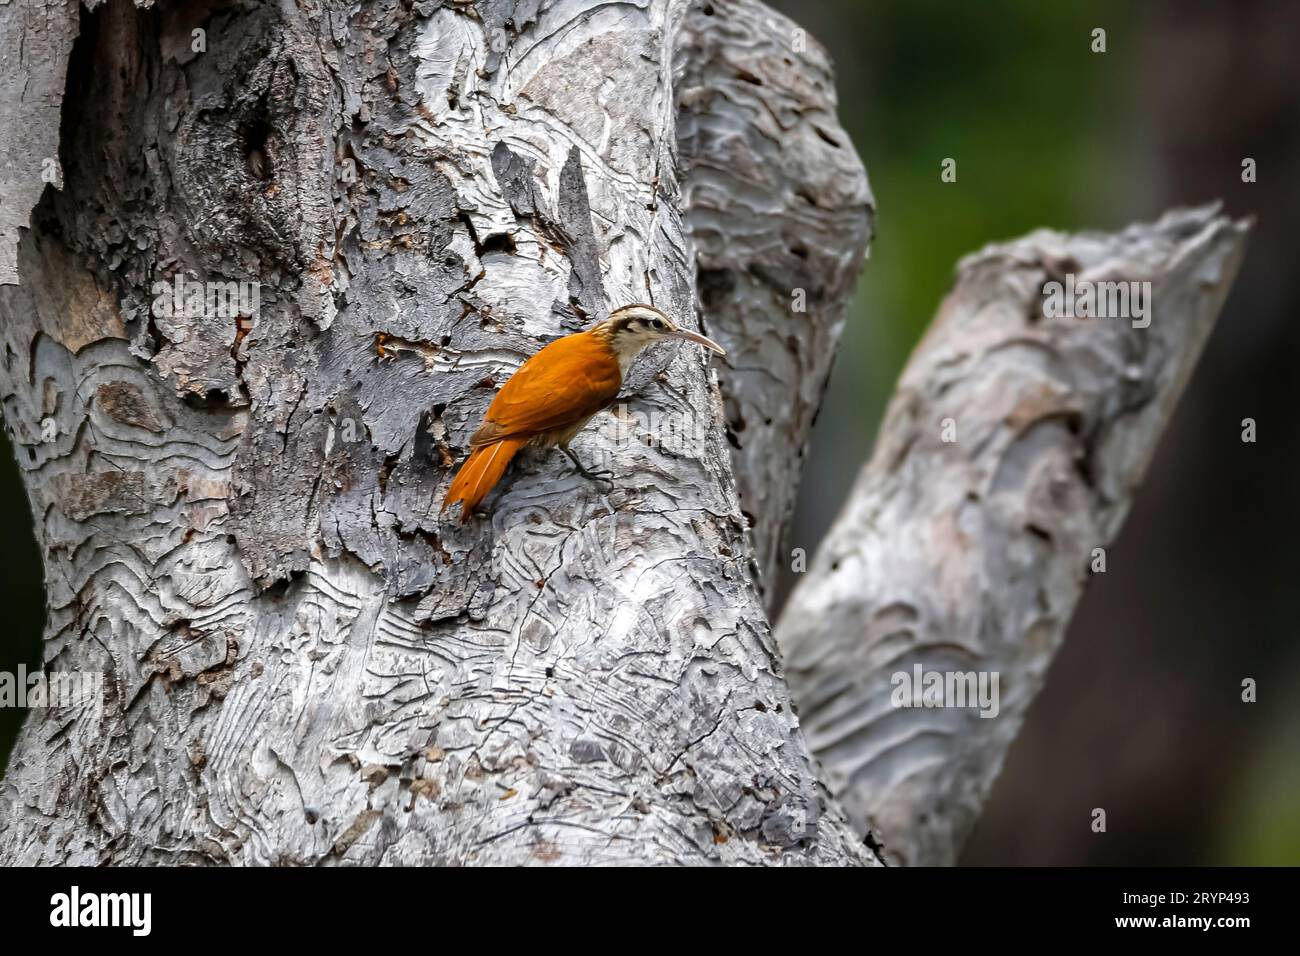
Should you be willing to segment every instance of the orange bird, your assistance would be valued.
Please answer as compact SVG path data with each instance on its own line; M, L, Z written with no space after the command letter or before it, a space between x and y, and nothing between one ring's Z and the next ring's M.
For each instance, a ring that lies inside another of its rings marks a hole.
M441 511L458 501L462 503L461 523L468 522L474 509L494 487L519 449L527 445L538 447L559 446L583 476L593 480L607 480L608 472L592 472L584 467L567 445L595 414L614 402L629 366L642 349L658 341L671 338L694 342L725 356L725 350L714 341L698 333L678 327L667 315L650 305L636 304L617 309L609 318L586 331L565 336L540 349L510 377L489 406L482 424L470 440L471 452L448 489Z

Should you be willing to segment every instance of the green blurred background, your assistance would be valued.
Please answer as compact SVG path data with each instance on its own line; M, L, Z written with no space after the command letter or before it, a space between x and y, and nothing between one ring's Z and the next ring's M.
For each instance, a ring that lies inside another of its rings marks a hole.
M836 62L842 119L866 164L878 204L877 232L808 462L792 546L816 547L865 457L895 377L950 284L956 259L984 244L1041 227L1111 229L1156 216L1168 206L1222 198L1233 214L1259 216L1243 272L1110 558L1108 574L1095 577L963 860L973 864L1300 864L1300 653L1296 648L1297 549L1300 383L1296 306L1300 296L1293 227L1300 219L1300 3L1093 3L786 0L775 4L828 46ZM3 594L10 627L0 646L0 670L38 663L44 602L30 514L9 449L0 449ZM20 713L0 709L0 761L6 756ZM1259 681L1259 703L1240 703L1242 677ZM1259 422L1258 444L1239 441L1244 416ZM1093 807L1107 808L1108 833L1090 832ZM1258 183L1240 182L1244 157L1258 160ZM957 183L939 181L944 157L957 159ZM1090 52L1092 29L1106 29L1106 53Z

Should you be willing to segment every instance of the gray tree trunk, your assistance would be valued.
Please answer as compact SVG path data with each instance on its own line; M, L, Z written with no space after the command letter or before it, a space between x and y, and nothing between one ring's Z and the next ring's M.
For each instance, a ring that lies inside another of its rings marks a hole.
M46 668L107 674L104 706L32 712L0 792L0 861L36 863L875 862L818 782L783 683L723 434L720 397L698 349L659 349L630 376L625 420L605 415L575 443L579 455L605 458L619 479L607 495L577 476L559 454L526 456L492 501L492 519L461 527L437 511L453 466L498 383L542 344L638 299L693 322L696 273L678 170L676 57L697 91L690 122L708 128L713 109L744 139L751 117L710 91L712 64L680 62L690 43L715 43L679 3L325 3L140 9L114 1L83 17L62 103L62 191L48 190L17 245L17 285L1 290L4 408L31 494L49 590ZM0 27L47 90L62 89L60 59L79 23L73 5L13 3ZM167 316L154 307L155 282L257 282L261 301L253 316ZM834 193L859 236L829 288L825 328L835 329L866 234L866 185L856 157L844 159L855 180ZM58 101L3 118L35 130L6 203L31 205ZM728 43L795 35L788 22L745 2L691 16L727 19ZM813 247L827 214L789 220L787 242ZM824 88L816 122L849 154ZM807 439L803 408L783 433L797 447ZM769 493L787 506L795 484L790 472ZM763 322L806 322L768 304ZM805 132L790 148L830 148ZM810 363L818 390L829 353Z
M689 16L678 56L684 68L678 136L684 153L687 221L695 245L699 302L711 333L727 344L730 355L719 375L737 491L760 568L760 582L770 607L780 563L789 558L785 543L806 450L871 234L874 206L863 164L836 119L833 75L826 55L789 21L747 0L715 5L715 16Z
M875 450L808 572L793 591L776 630L805 728L830 784L859 829L881 835L891 863L954 864L1053 659L1088 578L1125 558L1104 553L1115 540L1138 485L1223 304L1244 252L1249 223L1231 221L1212 206L1169 213L1158 222L1109 235L1037 232L1017 241L991 246L961 261L955 287L908 363L882 424ZM1145 319L1045 317L1044 287L1068 274L1088 282L1150 281L1149 315ZM920 672L998 675L997 714L971 707L905 708L894 706L895 674L913 675Z

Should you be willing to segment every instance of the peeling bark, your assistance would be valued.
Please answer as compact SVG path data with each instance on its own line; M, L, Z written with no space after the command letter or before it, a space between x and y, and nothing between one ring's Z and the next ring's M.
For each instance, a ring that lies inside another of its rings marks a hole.
M1249 226L1204 208L1171 212L1158 222L1109 235L1042 232L984 249L960 263L956 284L901 377L874 452L813 564L793 592L776 630L803 725L831 786L859 830L882 836L887 860L912 864L953 864L1058 649L1093 565L1094 551L1114 541L1151 456L1237 273ZM1046 318L1043 313L1043 284L1068 272L1089 280L1150 280L1154 311L1147 329L1120 319ZM1000 679L1000 713L983 719L975 709L892 707L892 674L923 672L996 672ZM945 420L955 426L956 442L941 437Z
M647 354L626 382L628 413L677 424L673 443L646 444L605 414L574 445L621 475L616 489L602 495L556 454L526 454L489 502L493 516L463 529L437 512L452 468L498 384L536 348L631 301L650 299L689 325L696 284L677 166L673 61L686 6L584 2L169 4L148 11L114 0L87 14L70 60L62 122L63 192L45 191L18 248L19 286L0 290L0 393L36 515L49 592L46 668L106 673L105 699L30 714L0 788L0 863L875 863L817 781L792 711L757 586L721 424L720 398L696 349L664 347ZM258 284L258 308L230 316L165 314L154 285L182 281ZM206 52L191 49L193 29L206 30Z
M57 166L59 119L68 57L78 30L78 0L33 1L0 3L0 70L8 78L24 77L24 82L0 103L0 286L17 283L17 249L20 229L27 227L30 213L47 184L61 186L61 172Z

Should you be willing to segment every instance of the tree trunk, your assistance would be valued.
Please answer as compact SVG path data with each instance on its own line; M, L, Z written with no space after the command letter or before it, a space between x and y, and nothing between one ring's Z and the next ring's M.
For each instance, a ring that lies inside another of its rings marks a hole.
M853 296L873 225L874 205L863 166L836 117L833 75L826 55L801 29L752 0L712 4L715 14L688 17L678 57L684 61L679 132L685 167L687 222L696 249L698 294L710 333L727 346L730 358L719 373L738 495L760 568L760 584L770 608L781 562L788 559L786 541L808 441L823 397L849 302Z
M955 287L906 367L882 425L876 447L809 571L794 589L776 630L806 731L834 791L860 830L877 834L891 863L954 864L1053 659L1089 576L1106 571L1105 550L1116 537L1150 459L1223 304L1244 252L1249 223L1231 221L1213 206L1169 213L1158 222L1109 235L1038 232L1010 243L994 245L961 261ZM1045 316L1044 289L1069 274L1084 282L1150 282L1146 318L1083 318ZM975 707L899 707L894 694L920 668L922 674L997 674L999 705L985 716Z
M692 323L695 269L678 175L673 55L682 45L685 4L526 3L169 4L139 9L118 0L81 14L61 118L62 191L46 190L17 246L18 285L0 289L4 349L0 389L32 501L48 579L47 669L105 673L104 701L31 713L0 791L0 863L875 862L817 781L788 699L735 492L718 395L697 349L657 349L628 378L626 417L652 424L654 443L605 415L574 443L579 456L607 459L619 481L608 494L582 480L559 454L527 454L490 503L492 516L463 528L437 511L452 469L498 383L545 341L585 327L617 305L645 299ZM176 283L256 283L256 307L187 313L166 307ZM25 64L46 88L61 89L58 57ZM850 215L865 216L865 178L844 188ZM761 9L744 3L725 10L742 36ZM44 14L70 37L77 9L53 4ZM2 25L10 49L16 20L44 7L15 2ZM829 113L824 133L847 145ZM784 440L807 440L800 420Z

